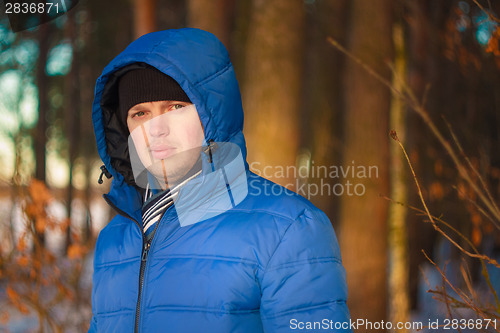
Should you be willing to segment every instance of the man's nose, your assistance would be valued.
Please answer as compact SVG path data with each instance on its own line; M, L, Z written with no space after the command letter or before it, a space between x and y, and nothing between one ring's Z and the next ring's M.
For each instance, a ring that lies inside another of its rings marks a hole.
M165 136L169 134L169 124L166 113L162 115L153 118L150 120L149 129L149 134L154 137Z

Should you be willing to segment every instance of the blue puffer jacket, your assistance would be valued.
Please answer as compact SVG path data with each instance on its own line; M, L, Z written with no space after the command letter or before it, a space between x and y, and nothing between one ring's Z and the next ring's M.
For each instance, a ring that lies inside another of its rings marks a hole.
M241 155L245 160L246 148L243 133L243 114L239 89L226 49L212 34L196 29L181 29L157 32L143 36L131 44L106 67L97 82L93 107L93 119L99 154L113 178L110 193L104 197L119 213L99 234L95 251L92 302L93 316L89 332L200 332L229 333L243 332L350 331L335 328L348 321L346 278L335 233L327 216L304 198L250 172L246 163L242 164L248 186L248 193L235 207L197 223L181 227L175 207L169 208L161 219L149 251L144 251L141 215L142 198L140 191L125 180L131 174L127 167L127 153L122 139L113 129L119 128L112 112L116 104L116 87L113 82L124 67L134 63L149 64L175 79L196 106L208 141L233 143L239 147Z

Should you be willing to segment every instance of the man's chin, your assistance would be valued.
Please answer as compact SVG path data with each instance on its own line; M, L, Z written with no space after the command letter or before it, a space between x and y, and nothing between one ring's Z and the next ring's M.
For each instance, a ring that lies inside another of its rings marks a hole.
M168 186L172 186L180 182L186 175L189 169L184 169L184 168L177 170L173 170L169 168L164 168L160 165L155 165L147 170L155 177L162 187L164 185Z
M163 188L163 184L168 184L172 186L182 181L195 166L199 160L199 152L197 155L191 154L175 154L169 157L160 160L156 159L152 165L147 166L147 170L154 176ZM199 167L201 168L201 163Z

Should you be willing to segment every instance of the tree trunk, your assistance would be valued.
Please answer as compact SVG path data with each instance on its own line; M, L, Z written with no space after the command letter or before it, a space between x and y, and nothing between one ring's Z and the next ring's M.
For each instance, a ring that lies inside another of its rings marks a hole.
M35 175L37 179L45 182L46 178L46 157L47 129L48 128L47 115L49 106L48 95L48 77L46 73L46 66L49 49L49 34L50 22L39 26L38 28L39 54L37 62L37 67L36 82L38 90L39 103L38 108L38 120L36 130L35 142L34 143L36 164Z
M188 0L188 23L190 27L203 29L212 33L219 38L219 39L229 50L230 46L230 35L232 23L232 19L234 12L235 0L213 0L209 1L203 0Z
M388 204L379 194L387 195L389 191L388 165L389 161L389 127L390 91L354 61L348 61L346 66L345 103L346 103L343 162L344 168L355 166L356 171L340 181L345 184L340 204L341 222L340 240L344 265L346 269L349 292L348 305L353 319L361 318L374 322L386 320L387 288L387 226ZM372 1L352 0L351 25L349 49L370 67L390 81L390 71L386 63L391 60L392 50L392 14L391 1L387 0Z
M406 222L406 208L396 203L390 203L388 224L389 228L389 319L392 323L403 322L409 322L410 318L409 299L409 269L408 244ZM390 172L391 182L390 197L393 201L407 203L406 166L406 161L400 147L395 141L390 144ZM401 24L394 24L395 70L392 85L399 91L403 91L402 80L406 80L407 57L404 42L403 30ZM406 131L405 118L405 105L399 96L393 96L390 113L390 127L396 131L399 138L404 141ZM409 332L403 328L398 330L394 328L390 332Z
M247 141L249 163L252 170L261 171L266 166L282 167L295 166L299 140L298 114L300 105L303 56L305 15L302 1L277 0L273 1L255 0L253 4L247 44L245 78L243 99L245 112L245 134ZM278 182L284 185L293 183L293 179L285 174L277 174L273 172L268 172L265 177ZM293 189L293 185L286 186Z
M426 93L426 85L431 84L436 85L432 80L435 74L429 73L435 71L441 72L437 66L431 64L437 54L435 45L439 42L433 39L434 30L432 20L435 15L433 8L439 6L428 1L415 1L407 0L409 23L409 34L408 55L409 59L408 74L409 87L420 101ZM417 308L417 298L420 280L420 265L428 260L422 254L422 249L431 254L436 237L436 233L430 223L422 223L422 217L412 212L408 217L408 233L409 237L410 283L411 309ZM430 141L428 135L423 135L426 131L426 126L419 115L414 112L409 112L407 122L412 125L407 128L406 140L408 153L412 161L412 165L417 175L420 175L420 179L424 179L425 160L426 150ZM421 205L412 175L408 175L407 182L412 185L408 194L408 204L417 206ZM425 107L432 106L428 102ZM429 96L425 97L429 102ZM429 90L426 94L431 95Z
M94 97L94 93L93 89L95 84L94 70L99 67L98 62L92 55L99 52L99 48L91 38L92 34L88 32L85 28L92 20L91 14L89 14L84 21L79 21L79 28L78 32L79 40L82 40L85 47L79 50L79 59L85 59L85 61L79 62L79 79L80 81L79 98L81 105L91 105ZM85 144L80 146L80 155L83 161L84 174L86 179L83 197L87 214L87 221L83 235L84 242L93 242L95 238L93 232L92 220L89 214L92 200L92 185L97 184L97 178L91 178L93 163L98 155L96 149L95 143L92 144ZM79 127L80 137L84 138L89 137L94 137L92 120L89 114L80 118ZM95 75L100 75L97 71ZM88 13L92 12L89 8Z
M79 58L78 46L76 42L77 38L77 24L75 18L75 10L67 12L68 20L67 22L68 26L67 31L69 40L71 41L73 52L73 57L70 71L65 78L67 81L65 85L67 89L67 112L64 114L67 115L67 135L69 146L69 179L66 200L66 208L68 220L68 227L66 230L66 252L72 241L71 236L72 229L71 222L72 203L74 196L73 179L73 175L75 160L78 154L78 139L80 136L80 100L79 89L80 85L79 74L80 69L78 56Z
M345 59L338 51L327 42L327 37L332 37L343 45L345 45L348 7L348 2L344 0L333 0L329 1L321 1L314 4L307 14L306 62L304 95L300 112L302 125L301 134L301 147L307 147L311 151L309 164L316 169L338 165L341 154L340 140L342 127L341 118L343 107L343 96L342 91L343 83L342 76ZM323 172L315 172L315 176L310 172L308 192L311 201L328 215L332 221L336 221L336 216L338 200L332 195L330 190L336 181ZM313 195L317 188L318 193Z
M39 26L38 29L39 53L37 61L37 67L36 82L38 90L38 119L34 143L36 165L35 170L35 178L46 183L46 153L47 135L48 123L47 116L49 109L48 90L49 92L49 80L46 71L46 67L48 55L50 48L50 23L46 23ZM45 243L45 236L43 232L38 232L35 226L36 221L33 219L33 229L42 247Z
M155 31L157 27L156 20L156 11L155 13L156 1L154 0L134 0L134 31L135 39L145 34Z

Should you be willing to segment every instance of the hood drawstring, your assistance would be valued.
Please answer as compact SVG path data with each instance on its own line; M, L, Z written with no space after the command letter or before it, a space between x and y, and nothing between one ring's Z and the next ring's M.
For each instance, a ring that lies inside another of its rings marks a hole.
M206 148L203 149L203 151L206 155L207 157L207 161L211 164L212 170L213 173L215 171L215 167L213 161L213 157L212 153L220 147L213 141L215 140L210 139ZM235 201L232 192L230 184L226 172L225 167L221 167L222 174L224 178L225 183L228 195L229 195L230 201L233 208L235 207Z
M212 151L215 151L218 147L218 145L214 142L215 141L211 139L208 141L209 143L205 149L203 151L207 156L208 157L207 159L209 163L212 163L213 161Z
M109 172L105 166L106 165L103 165L99 168L101 169L101 173L98 180L98 183L101 184L103 183L103 175L105 175L109 180L112 176L110 172Z

